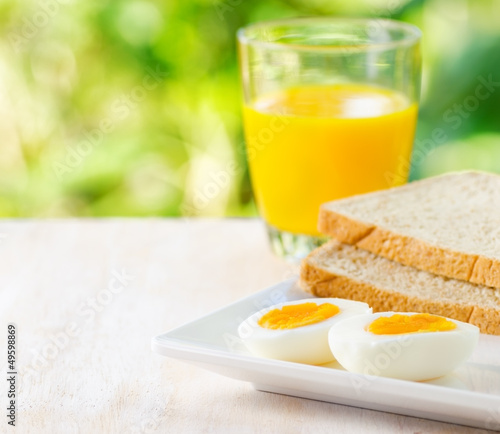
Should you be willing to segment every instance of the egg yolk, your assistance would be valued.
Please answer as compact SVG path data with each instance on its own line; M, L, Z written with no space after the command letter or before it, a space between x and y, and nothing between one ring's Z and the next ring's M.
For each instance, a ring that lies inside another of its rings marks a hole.
M367 329L370 332L379 335L406 334L407 333L419 333L443 331L448 331L456 328L456 324L448 319L434 315L433 314L425 314L407 315L395 314L388 317L380 317L370 323Z
M332 317L340 312L339 306L328 303L319 304L309 302L307 303L288 305L284 306L280 309L274 309L262 316L258 322L259 326L264 328L276 330L283 329L292 329L320 322Z

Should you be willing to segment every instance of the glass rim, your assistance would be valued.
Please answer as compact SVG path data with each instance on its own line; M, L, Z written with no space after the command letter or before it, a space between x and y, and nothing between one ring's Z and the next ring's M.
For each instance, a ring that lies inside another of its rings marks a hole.
M383 18L354 18L332 17L308 17L304 18L292 18L262 21L250 24L237 30L237 38L241 44L252 45L270 49L290 49L304 51L323 51L327 52L358 51L366 51L374 48L387 49L409 46L415 45L421 39L422 33L420 29L415 25L395 20ZM347 42L341 45L323 45L303 44L274 41L267 41L251 37L247 34L252 30L260 28L271 28L281 25L288 25L308 24L328 23L363 24L367 26L371 23L376 23L387 29L403 29L406 33L405 37L383 42L351 43Z

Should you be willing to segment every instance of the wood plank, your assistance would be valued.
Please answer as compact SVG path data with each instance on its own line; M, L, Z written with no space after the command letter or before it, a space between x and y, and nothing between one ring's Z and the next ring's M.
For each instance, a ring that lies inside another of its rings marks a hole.
M155 355L150 350L150 338L293 275L298 269L274 257L269 251L265 231L259 221L250 219L133 219L77 220L3 221L0 226L0 308L4 326L9 322L17 323L19 386L17 433L193 433L204 432L227 433L281 432L292 433L318 432L427 433L470 433L479 431L470 428L255 391L246 383L232 380L184 363ZM5 351L6 333L1 333L0 348ZM5 381L0 392L5 403ZM0 426L1 433L6 427L5 420Z

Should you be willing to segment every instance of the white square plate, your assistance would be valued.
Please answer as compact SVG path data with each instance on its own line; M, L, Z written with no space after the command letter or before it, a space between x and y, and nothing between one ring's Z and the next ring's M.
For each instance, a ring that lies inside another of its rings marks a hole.
M255 357L248 352L237 336L237 326L254 312L277 303L311 297L300 289L294 280L289 280L266 289L173 330L153 338L152 349L158 354L186 361L228 377L250 382L259 390L413 416L500 431L500 336L481 335L478 346L469 361L449 375L428 382L415 382L349 373L335 362L325 366L314 366Z

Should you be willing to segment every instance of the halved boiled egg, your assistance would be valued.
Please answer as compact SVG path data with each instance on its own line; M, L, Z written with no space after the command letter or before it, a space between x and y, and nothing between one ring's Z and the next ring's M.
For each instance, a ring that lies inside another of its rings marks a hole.
M262 310L252 315L239 325L238 332L240 337L252 354L268 358L311 364L322 364L332 361L333 357L328 342L328 332L331 327L338 322L356 315L370 313L371 309L366 303L334 298L315 298L295 301L278 304Z
M455 369L471 355L478 341L479 329L473 325L436 315L421 313L407 313L383 312L374 314L362 315L340 322L332 327L328 336L330 348L337 361L348 371L368 375L375 375L415 381L427 380L445 375Z

